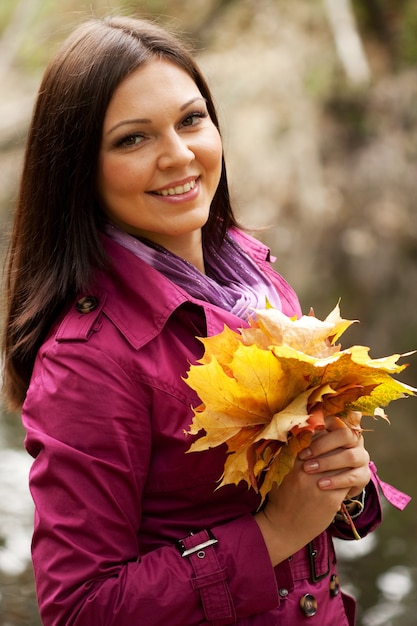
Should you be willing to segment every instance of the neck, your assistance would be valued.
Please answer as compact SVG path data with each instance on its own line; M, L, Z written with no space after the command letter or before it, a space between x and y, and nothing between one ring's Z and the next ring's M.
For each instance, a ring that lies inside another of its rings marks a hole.
M206 274L205 269L201 231L197 231L191 235L193 236L188 235L185 237L165 238L161 237L154 241L174 254L190 263L203 274Z

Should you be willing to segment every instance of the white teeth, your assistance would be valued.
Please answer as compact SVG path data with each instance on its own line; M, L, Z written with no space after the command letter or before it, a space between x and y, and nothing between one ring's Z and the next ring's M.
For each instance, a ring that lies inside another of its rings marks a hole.
M158 195L166 196L171 195L181 195L188 192L195 187L196 180L194 180L182 185L165 189L154 192Z

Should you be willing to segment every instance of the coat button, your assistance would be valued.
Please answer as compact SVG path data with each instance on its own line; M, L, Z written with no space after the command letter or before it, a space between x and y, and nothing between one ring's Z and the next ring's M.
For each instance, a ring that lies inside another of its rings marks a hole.
M306 594L300 598L300 608L303 614L307 617L311 617L315 615L317 611L317 601L315 597L311 594Z
M332 575L330 579L330 586L329 584L331 598L332 597L336 597L339 593L340 589L340 585L338 576L336 575Z
M94 296L86 296L79 299L76 304L76 308L78 312L84 314L89 313L95 310L98 306L98 299Z
M288 589L284 588L280 588L279 591L279 596L282 598L288 597L289 593Z

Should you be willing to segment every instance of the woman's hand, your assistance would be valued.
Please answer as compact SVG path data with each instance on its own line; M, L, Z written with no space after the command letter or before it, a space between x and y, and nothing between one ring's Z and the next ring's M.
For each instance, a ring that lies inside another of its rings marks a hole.
M303 451L296 460L293 469L288 473L279 487L271 490L265 508L254 516L262 533L273 565L278 564L300 549L326 529L332 522L344 499L358 495L370 480L369 455L364 447L362 436L346 427L340 427L340 421L336 418L326 418L326 429L314 437L309 448Z
M351 498L359 495L370 480L369 455L364 446L364 442L361 433L340 425L342 421L335 417L328 417L326 421L326 436L318 436L314 438L309 448L302 451L299 456L300 460L304 461L303 466L304 471L310 474L326 474L318 479L318 487L324 490L335 489L347 489L345 498Z

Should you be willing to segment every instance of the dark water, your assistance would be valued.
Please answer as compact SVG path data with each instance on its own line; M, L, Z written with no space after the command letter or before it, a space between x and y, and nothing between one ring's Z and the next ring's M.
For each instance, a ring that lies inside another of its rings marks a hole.
M17 417L3 414L0 414L0 626L37 626L41 624L36 605L33 578L30 562L30 543L32 524L33 509L27 486L27 477L30 465L30 458L23 450L23 432Z
M417 626L417 487L416 483L417 399L398 400L390 409L391 426L383 422L363 424L374 429L366 435L367 445L383 479L394 484L415 498L404 512L400 512L390 506L384 507L384 521L382 526L370 536L357 542L337 542L337 548L339 553L341 582L345 589L352 592L358 600L358 626ZM27 476L31 460L23 450L23 434L18 417L3 413L0 418L0 626L40 626L35 597L33 579L30 563L30 540L33 510L27 487Z

